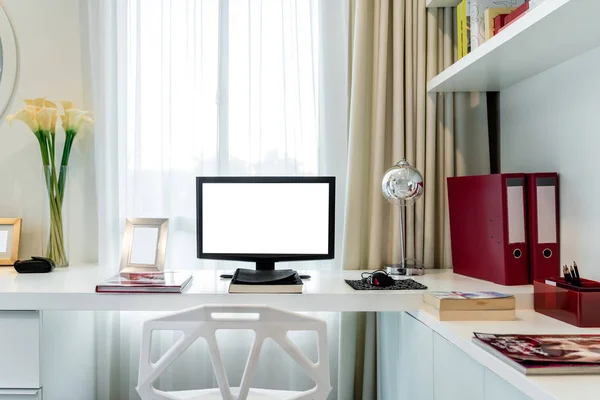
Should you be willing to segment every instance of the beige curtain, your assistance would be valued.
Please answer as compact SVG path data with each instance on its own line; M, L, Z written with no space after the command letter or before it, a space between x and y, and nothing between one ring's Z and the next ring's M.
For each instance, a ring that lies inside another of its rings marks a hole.
M429 268L451 268L445 177L489 172L489 154L486 94L427 94L426 82L453 62L455 57L454 34L454 12L452 8L425 9L425 0L356 0L351 45L352 61L350 75L348 185L343 262L345 269L377 269L387 262L397 262L399 257L399 234L397 208L386 202L381 193L381 181L385 171L403 157L420 170L424 177L424 196L406 209L406 257L419 259Z
M350 42L351 66L350 81L348 173L343 265L345 269L379 269L386 263L399 261L399 233L397 208L388 203L381 194L381 181L385 171L403 157L420 170L424 178L424 195L416 204L407 208L405 220L406 256L420 261L430 268L451 268L451 258L447 207L446 176L490 173L486 94L427 94L426 82L455 61L456 56L455 35L455 12L453 8L426 9L424 0L354 0L352 4ZM376 360L372 354L376 342L375 315L345 314L342 321L341 355L352 353L345 362L354 363L354 380L350 382L346 379L341 398L376 399Z

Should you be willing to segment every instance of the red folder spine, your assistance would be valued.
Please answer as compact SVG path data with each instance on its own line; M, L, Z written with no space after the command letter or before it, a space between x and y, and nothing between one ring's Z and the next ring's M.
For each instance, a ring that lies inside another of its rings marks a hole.
M529 283L529 268L527 234L525 173L458 177L448 178L448 194L453 267L455 273L486 280L505 285L524 285Z
M499 283L506 285L525 285L529 283L529 256L527 226L527 198L525 176L524 174L503 174L502 184L504 220L503 228L504 230L504 260L505 264L504 273L504 281Z
M559 216L558 173L535 173L527 175L529 227L530 259L530 272L531 284L535 280L543 280L560 275Z

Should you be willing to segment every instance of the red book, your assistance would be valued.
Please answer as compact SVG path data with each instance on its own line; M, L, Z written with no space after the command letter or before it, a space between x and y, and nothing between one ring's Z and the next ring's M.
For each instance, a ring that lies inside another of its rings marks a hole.
M494 23L493 32L494 36L495 35L499 32L504 25L505 18L507 14L501 14L493 18Z
M558 173L533 173L527 175L529 238L530 276L532 284L534 280L542 280L560 275L559 217Z
M529 264L526 222L526 176L522 173L514 173L448 178L448 193L452 257L454 272L460 274L504 285L525 285L529 283Z
M529 8L529 1L527 1L518 7L512 12L504 17L504 25L500 30L504 29L505 28L513 22L523 16Z

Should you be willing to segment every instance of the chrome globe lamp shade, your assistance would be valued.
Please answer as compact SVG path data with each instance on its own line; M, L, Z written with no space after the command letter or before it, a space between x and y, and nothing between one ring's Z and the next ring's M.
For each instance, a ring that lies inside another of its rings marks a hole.
M398 205L400 242L400 263L387 265L385 266L388 273L395 275L424 275L424 266L416 260L412 259L407 259L405 256L404 241L403 208L416 202L423 194L423 178L420 172L404 159L385 172L382 182L382 193L387 200L392 203Z

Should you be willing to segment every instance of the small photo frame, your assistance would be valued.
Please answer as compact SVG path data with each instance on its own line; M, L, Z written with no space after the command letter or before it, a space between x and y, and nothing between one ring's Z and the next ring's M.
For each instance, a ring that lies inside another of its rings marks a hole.
M22 218L0 218L0 266L13 266L18 259Z
M127 218L126 225L122 245L120 268L121 272L150 272L163 271L165 258L168 232L168 219L162 218Z

